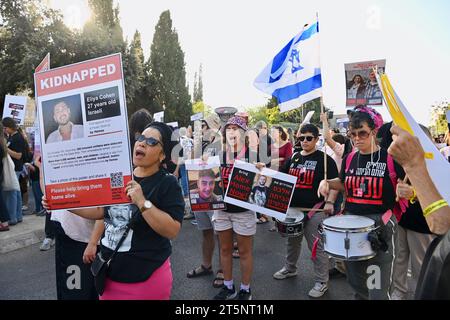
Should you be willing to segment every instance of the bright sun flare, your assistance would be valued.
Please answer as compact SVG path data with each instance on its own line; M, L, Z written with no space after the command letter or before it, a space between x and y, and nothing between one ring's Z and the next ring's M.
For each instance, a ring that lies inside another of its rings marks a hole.
M81 29L84 25L89 19L91 15L91 11L88 5L87 0L48 0L49 4L52 8L60 10L62 13L64 18L64 22L69 28L76 29Z

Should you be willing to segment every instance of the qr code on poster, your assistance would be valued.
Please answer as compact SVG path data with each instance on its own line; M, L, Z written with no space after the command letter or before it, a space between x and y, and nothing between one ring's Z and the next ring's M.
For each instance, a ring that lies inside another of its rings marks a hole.
M124 186L123 172L119 172L117 173L111 173L111 188L120 188Z

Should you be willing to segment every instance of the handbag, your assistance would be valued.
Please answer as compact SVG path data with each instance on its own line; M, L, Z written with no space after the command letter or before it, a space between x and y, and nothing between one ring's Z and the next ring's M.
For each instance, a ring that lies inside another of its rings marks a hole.
M101 255L101 251L97 253L96 257L91 265L91 272L94 277L95 288L97 292L100 296L103 294L105 286L107 272L110 264L123 242L126 238L128 234L131 227L131 221L127 226L125 231L118 243L115 249L110 258L106 261Z
M113 260L114 257L120 248L122 244L126 238L134 222L132 218L128 224L127 223L126 229L124 233L118 243L115 249L110 257L107 261L103 258L101 254L101 250L97 254L94 260L91 265L91 272L94 277L94 281L96 290L99 295L103 295L105 287L106 278L109 266ZM150 199L153 194L155 190L159 189L161 183L167 175L162 178L156 187L152 190L148 198Z

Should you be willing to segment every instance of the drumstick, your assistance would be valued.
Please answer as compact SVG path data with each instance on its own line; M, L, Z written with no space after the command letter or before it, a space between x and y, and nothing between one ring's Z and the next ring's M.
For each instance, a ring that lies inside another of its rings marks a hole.
M326 211L323 209L307 208L297 208L302 211L308 212L312 211L315 212Z

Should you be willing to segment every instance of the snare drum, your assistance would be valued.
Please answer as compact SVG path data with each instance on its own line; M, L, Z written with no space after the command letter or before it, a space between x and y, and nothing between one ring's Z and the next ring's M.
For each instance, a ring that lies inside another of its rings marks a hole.
M370 232L376 229L374 220L366 217L354 215L340 215L324 219L322 223L322 238L324 245L324 251L330 256L340 260L354 261L367 260L372 258L377 254L372 248L368 236Z
M284 220L280 220L276 219L275 223L278 233L280 233L282 237L294 237L298 236L303 235L304 217L305 217L303 212L295 208L289 208Z

